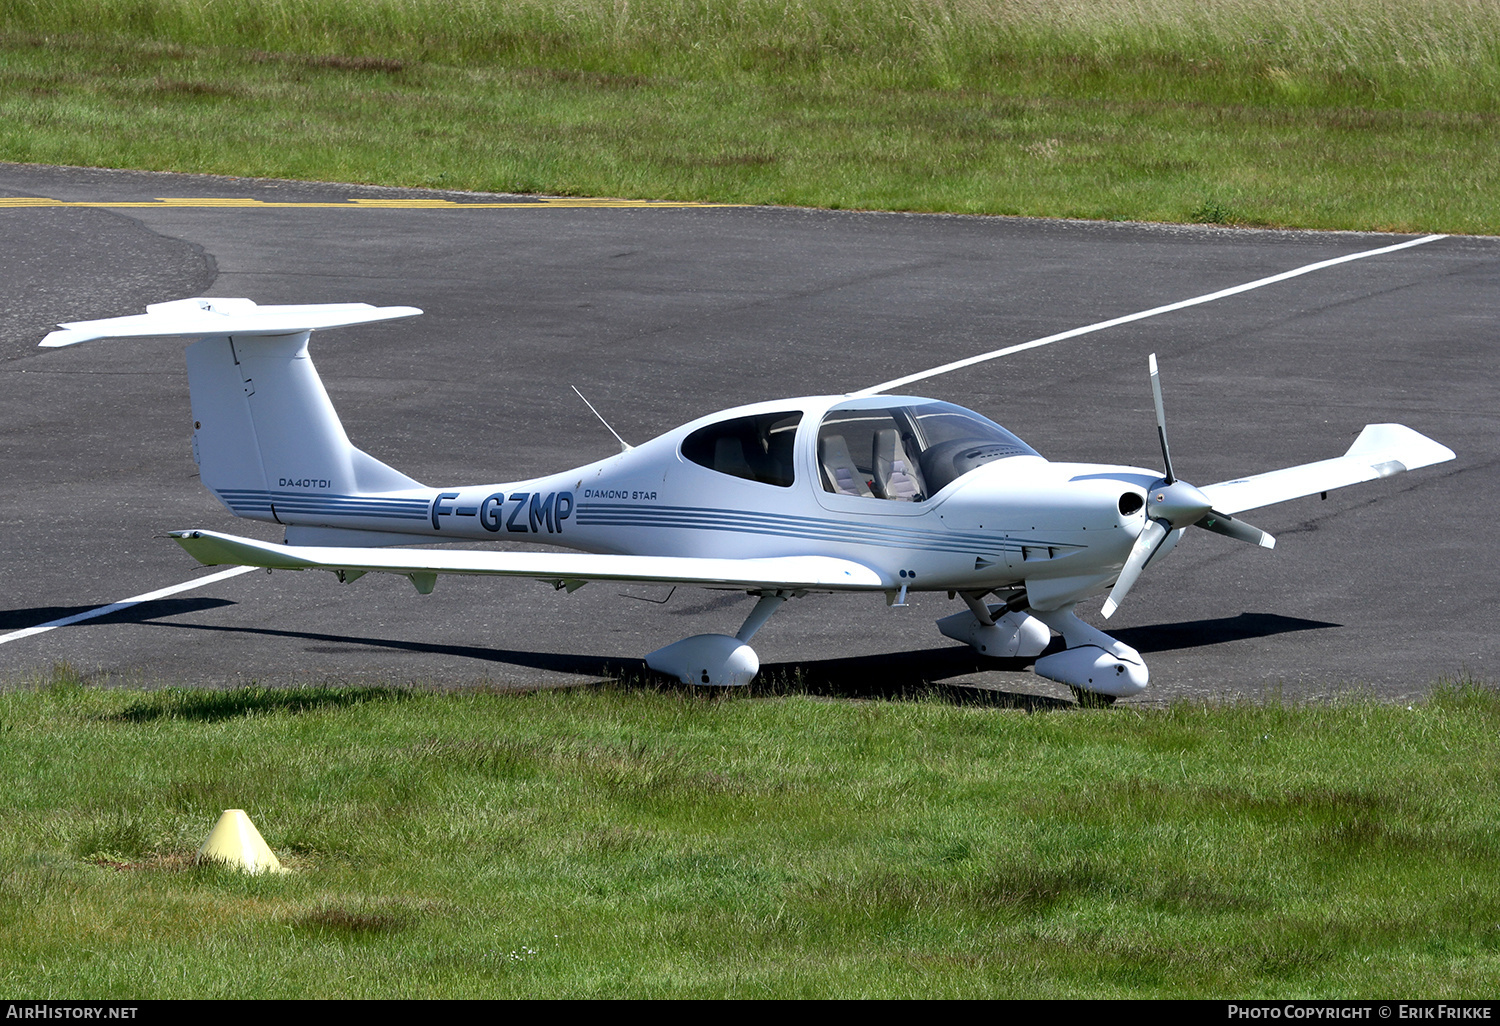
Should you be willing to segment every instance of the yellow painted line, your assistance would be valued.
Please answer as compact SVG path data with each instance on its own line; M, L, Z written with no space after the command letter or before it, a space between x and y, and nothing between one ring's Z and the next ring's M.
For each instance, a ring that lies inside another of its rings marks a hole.
M379 199L357 198L332 202L286 202L264 201L252 198L162 198L139 201L66 201L43 197L0 197L0 209L27 208L152 208L311 209L437 209L441 210L579 208L703 208L735 205L694 202L560 197L548 197L506 202L458 202L442 199Z

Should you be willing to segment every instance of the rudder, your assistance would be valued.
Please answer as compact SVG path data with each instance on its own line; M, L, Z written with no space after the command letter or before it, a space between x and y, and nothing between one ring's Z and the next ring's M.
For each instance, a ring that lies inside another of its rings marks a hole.
M315 493L331 499L422 488L421 484L351 445L307 350L310 331L287 335L209 337L190 345L186 352L194 428L194 453L204 485L236 515L280 521L275 509L278 499L291 506L301 506L295 497Z

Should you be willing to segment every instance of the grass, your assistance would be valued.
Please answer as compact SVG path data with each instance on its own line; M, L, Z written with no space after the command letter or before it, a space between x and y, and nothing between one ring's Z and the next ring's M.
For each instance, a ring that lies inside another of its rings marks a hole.
M1421 706L1265 704L1029 713L926 699L866 702L816 700L795 688L710 695L621 684L529 694L337 686L222 691L134 690L92 685L64 666L49 678L0 690L0 986L13 997L906 997L910 996L1489 997L1500 980L1499 692L1473 682L1442 686ZM192 860L222 808L246 808L291 874L252 878Z
M1500 6L1475 0L1433 0L1414 6L1387 0L1244 0L1207 4L1178 0L561 0L242 0L0 0L0 159L468 189L867 208L1335 228L1500 232Z

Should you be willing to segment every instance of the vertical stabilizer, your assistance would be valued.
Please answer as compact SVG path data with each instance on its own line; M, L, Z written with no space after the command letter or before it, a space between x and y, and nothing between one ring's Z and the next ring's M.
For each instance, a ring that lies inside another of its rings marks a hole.
M306 349L310 331L287 335L210 337L188 347L187 359L194 428L194 450L204 485L237 515L280 521L275 506L279 500L285 509L305 506L297 497L319 495L323 506L336 505L341 498L421 488L420 484L351 445Z
M425 487L351 445L308 353L308 340L315 329L371 322L422 313L411 307L376 308L364 303L261 307L246 299L191 299L149 306L146 315L65 324L40 344L51 347L110 337L187 337L199 339L186 349L194 431L194 453L204 484L236 515L280 522L322 523L353 520L362 527L367 517L426 520L426 500L389 496Z

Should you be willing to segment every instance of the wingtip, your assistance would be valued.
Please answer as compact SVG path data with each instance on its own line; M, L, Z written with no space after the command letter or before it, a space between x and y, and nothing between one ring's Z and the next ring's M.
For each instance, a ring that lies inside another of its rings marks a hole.
M70 346L89 339L81 333L67 329L60 329L50 333L39 343L39 347L56 348Z

